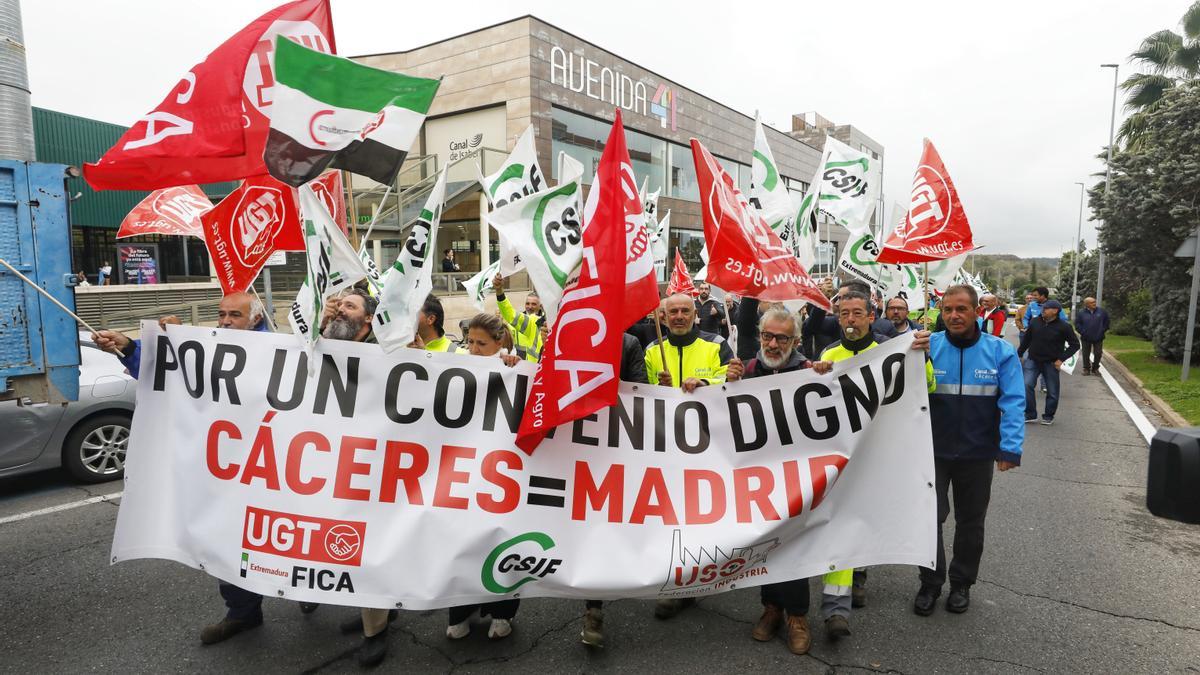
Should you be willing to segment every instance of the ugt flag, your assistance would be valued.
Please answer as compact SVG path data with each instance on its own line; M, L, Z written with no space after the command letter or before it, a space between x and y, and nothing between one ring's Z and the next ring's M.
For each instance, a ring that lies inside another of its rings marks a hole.
M972 231L950 176L932 142L925 138L921 161L915 173L910 203L905 220L890 233L878 258L881 263L916 263L942 260L962 255L974 249Z
M683 293L692 296L698 295L698 292L693 283L684 261L680 253L677 248L675 259L674 268L666 292L667 296Z
M116 235L117 239L147 234L188 235L204 238L204 229L201 216L214 208L206 194L196 185L170 187L154 191L131 210L123 220Z
M225 181L267 174L262 157L272 110L275 80L272 65L277 35L322 52L336 53L329 0L302 0L284 4L259 17L210 53L207 58L186 73L156 108L137 121L96 163L84 165L84 176L93 189L151 190L164 187Z
M431 277L436 249L436 238L444 201L448 166L441 172L397 259L385 274L373 328L378 343L388 352L405 347L414 340L418 312L432 289Z
M205 243L216 269L216 275L225 294L246 290L257 276L271 254L276 250L291 251L304 250L305 244L301 228L295 188L280 183L267 175L248 177L239 188L223 199L216 207L202 215Z
M363 175L383 184L392 184L418 132L440 84L440 80L413 77L369 67L343 58L325 54L282 39L276 43L276 101L263 158L270 173L283 182L297 187L315 178L327 168L339 168Z
M629 257L626 251L627 229L633 215L641 213L641 203L627 148L619 109L597 169L584 222L580 260L565 287L559 313L555 319L529 392L515 444L527 453L531 453L551 429L616 403L624 328L631 324L622 318L632 309L645 314L649 309L641 300L631 307L626 279Z
M692 138L691 143L698 180L705 236L710 258L706 280L728 292L768 301L803 300L827 309L830 303L791 251L752 208L735 184L717 161L698 140Z

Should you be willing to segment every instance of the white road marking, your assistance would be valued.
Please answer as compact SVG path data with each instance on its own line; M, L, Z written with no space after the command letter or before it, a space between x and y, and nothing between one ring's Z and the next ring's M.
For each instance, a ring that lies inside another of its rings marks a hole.
M1157 430L1145 415L1124 390L1108 372L1107 368L1100 369L1100 374L1114 395L1121 404L1145 440L1149 444Z
M109 502L119 498L123 495L123 491L110 494L93 497L86 499L9 516L0 518L0 525L16 522L40 516L72 509L92 504L104 502Z

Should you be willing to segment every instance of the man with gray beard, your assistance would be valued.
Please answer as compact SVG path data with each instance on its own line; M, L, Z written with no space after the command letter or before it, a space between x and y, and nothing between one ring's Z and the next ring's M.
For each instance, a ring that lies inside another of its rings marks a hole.
M756 356L748 361L743 370L734 366L741 366L739 359L731 359L726 381L783 374L812 367L819 373L829 373L833 363L825 362L814 364L803 355L798 347L800 331L796 317L785 309L772 308L765 311L758 323L759 350ZM798 655L807 654L811 644L811 635L806 617L809 607L809 582L807 578L764 585L759 588L764 611L752 631L752 638L763 642L772 641L786 621L786 641L791 652Z
M372 331L372 323L378 301L360 289L351 288L338 299L335 312L320 333L323 338L334 340L344 340L369 343L377 343Z

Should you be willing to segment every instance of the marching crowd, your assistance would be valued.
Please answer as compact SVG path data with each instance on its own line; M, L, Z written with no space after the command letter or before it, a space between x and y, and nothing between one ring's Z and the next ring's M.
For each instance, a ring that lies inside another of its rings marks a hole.
M1026 423L1037 420L1035 385L1042 380L1047 396L1041 424L1052 424L1059 397L1059 367L1080 348L1074 330L1058 316L1062 308L1042 287L1030 295L1015 322L1020 332L1019 349L1002 339L1007 314L993 295L979 296L971 285L950 286L935 307L911 313L906 298L880 298L862 281L849 280L836 287L827 278L821 286L831 301L832 311L809 305L799 312L751 299L717 301L707 284L698 283L699 298L680 293L666 297L654 314L629 328L624 337L620 379L680 388L687 393L708 385L811 369L820 376L830 372L834 362L853 357L899 335L914 332L913 348L927 352L925 371L929 394L937 496L937 566L919 569L912 611L924 617L933 613L948 580L947 612L966 613L984 549L984 528L994 470L1007 471L1020 465ZM448 338L442 302L431 294L421 308L412 348L498 357L511 367L522 360L538 361L548 330L538 297L531 292L519 312L506 295L503 277L493 279L499 313L481 313L462 323L463 343ZM782 632L791 653L806 654L811 645L809 579L760 586L762 614L750 633L754 640L771 641ZM827 640L849 637L852 609L866 606L867 569L845 569L823 574L820 611ZM371 329L377 302L365 289L351 288L325 305L320 334L326 339L374 342ZM222 580L218 586L227 608L226 617L199 632L203 644L217 643L262 624L262 596ZM469 634L474 616L489 618L488 638L508 637L521 600L510 600L448 608L446 637L459 640ZM388 624L398 618L398 610L362 609L358 616L343 623L343 631L363 635L357 658L363 666L375 666L386 657ZM269 331L268 317L256 294L234 293L220 301L218 326L229 329ZM1074 321L1084 341L1084 374L1097 372L1108 316L1090 297ZM99 348L119 350L133 378L139 375L140 343L116 331L102 331L92 336ZM603 603L587 600L580 639L590 647L604 646ZM660 599L654 616L667 621L694 603L695 599ZM941 529L950 512L952 491L956 530L948 562ZM313 613L319 605L301 602L300 612ZM160 323L180 323L175 317L164 317ZM920 321L927 321L934 330L923 330Z

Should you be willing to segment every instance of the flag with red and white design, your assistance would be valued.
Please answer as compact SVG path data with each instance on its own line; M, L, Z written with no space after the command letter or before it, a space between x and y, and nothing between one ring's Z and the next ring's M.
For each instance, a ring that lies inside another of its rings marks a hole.
M152 192L128 213L120 225L116 238L120 239L139 235L154 234L204 237L204 230L201 216L214 208L210 198L196 185L169 187Z
M963 255L975 248L970 225L950 176L932 142L925 138L921 160L915 174L907 216L888 236L877 259L881 263L917 263L943 260Z
M641 206L619 109L598 165L584 220L581 261L564 287L562 298L526 402L516 440L517 446L530 455L551 429L617 403L624 328L632 323L624 320L632 304L644 315L649 310L643 301L629 296L643 292L638 287L628 284L627 225L635 215L641 215Z
M728 292L767 301L802 300L829 310L829 301L789 248L753 208L718 162L698 140L692 138L691 143L698 180L705 237L709 254L706 281Z
M298 209L296 190L265 175L249 178L236 190L224 199L212 210L202 216L205 242L216 269L216 274L225 294L244 291L251 285L272 252L277 250L292 251L306 250Z
M686 265L678 249L677 248L675 259L674 268L666 292L668 296L682 293L694 296L698 295L698 292L687 269Z
M185 74L157 107L138 120L96 163L84 165L84 177L94 189L150 190L164 187L234 180L267 173L263 157L272 109L274 84L273 65L276 35L325 53L336 53L329 0L301 0L284 4L259 17L214 50L208 57Z

